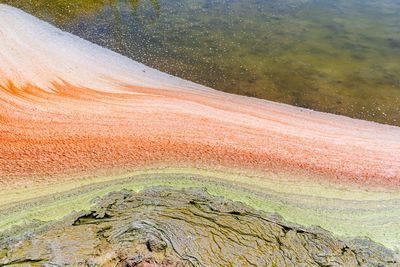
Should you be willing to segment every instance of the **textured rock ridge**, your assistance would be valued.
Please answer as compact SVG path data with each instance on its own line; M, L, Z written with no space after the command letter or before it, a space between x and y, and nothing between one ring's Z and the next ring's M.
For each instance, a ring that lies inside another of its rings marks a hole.
M93 200L94 205L89 212L74 213L57 222L39 223L16 227L0 235L0 266L17 264L21 266L399 266L398 255L391 251L366 239L339 240L326 231L306 228L283 221L278 215L258 212L240 203L230 201L208 195L205 190L180 190L165 188L150 188L138 193L130 191L113 192L102 198Z

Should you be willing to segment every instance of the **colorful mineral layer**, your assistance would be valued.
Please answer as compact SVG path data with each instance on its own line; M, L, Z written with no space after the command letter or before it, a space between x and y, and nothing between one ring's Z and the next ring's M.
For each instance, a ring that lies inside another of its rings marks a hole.
M223 93L158 71L60 30L17 9L4 5L0 7L0 231L23 222L28 223L36 219L47 221L63 217L72 211L89 207L89 199L123 188L137 190L156 185L176 187L206 187L211 194L242 202L258 210L278 213L287 221L306 226L318 226L340 237L366 237L391 249L400 249L400 128L300 108L253 98Z

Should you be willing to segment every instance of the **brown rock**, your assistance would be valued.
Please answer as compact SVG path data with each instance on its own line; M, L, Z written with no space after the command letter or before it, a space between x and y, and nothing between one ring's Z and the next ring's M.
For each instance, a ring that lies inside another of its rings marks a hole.
M47 223L40 226L33 224L34 231L26 227L20 229L29 233L20 240L4 233L0 237L0 246L6 248L1 251L0 265L31 263L41 266L45 265L72 266L138 266L142 267L224 266L400 266L397 254L367 239L339 240L327 232L320 229L310 229L284 222L279 216L255 211L244 205L209 196L204 190L178 190L163 188L155 188L136 193L125 191L111 193L97 202L91 211L74 214L58 222Z

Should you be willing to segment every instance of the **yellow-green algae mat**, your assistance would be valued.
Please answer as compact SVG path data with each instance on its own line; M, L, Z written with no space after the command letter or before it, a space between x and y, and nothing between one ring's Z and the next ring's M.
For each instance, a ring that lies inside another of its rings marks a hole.
M138 191L150 186L165 186L173 188L206 188L209 194L216 196L221 196L234 201L239 201L257 210L268 212L276 212L286 220L304 226L318 226L333 233L339 237L361 237L365 236L393 250L399 250L400 244L400 194L388 192L372 192L357 190L339 189L314 183L300 183L294 184L288 181L282 181L263 179L197 169L158 169L160 170L139 171L120 176L96 178L50 185L46 187L32 187L24 189L2 190L0 197L0 230L2 231L20 223L28 223L35 220L46 221L59 219L74 211L84 210L90 208L92 199L103 196L107 193L124 189Z

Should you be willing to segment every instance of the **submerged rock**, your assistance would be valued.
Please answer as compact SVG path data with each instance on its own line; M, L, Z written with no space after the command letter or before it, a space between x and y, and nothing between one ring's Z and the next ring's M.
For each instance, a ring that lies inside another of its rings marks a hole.
M72 214L59 221L15 228L0 235L0 266L15 265L24 266L137 266L145 267L168 266L399 266L400 262L397 254L367 239L339 240L324 230L306 228L285 222L278 215L259 212L239 203L208 195L204 190L179 190L167 188L150 188L138 193L127 191L115 192L95 201L91 211Z

